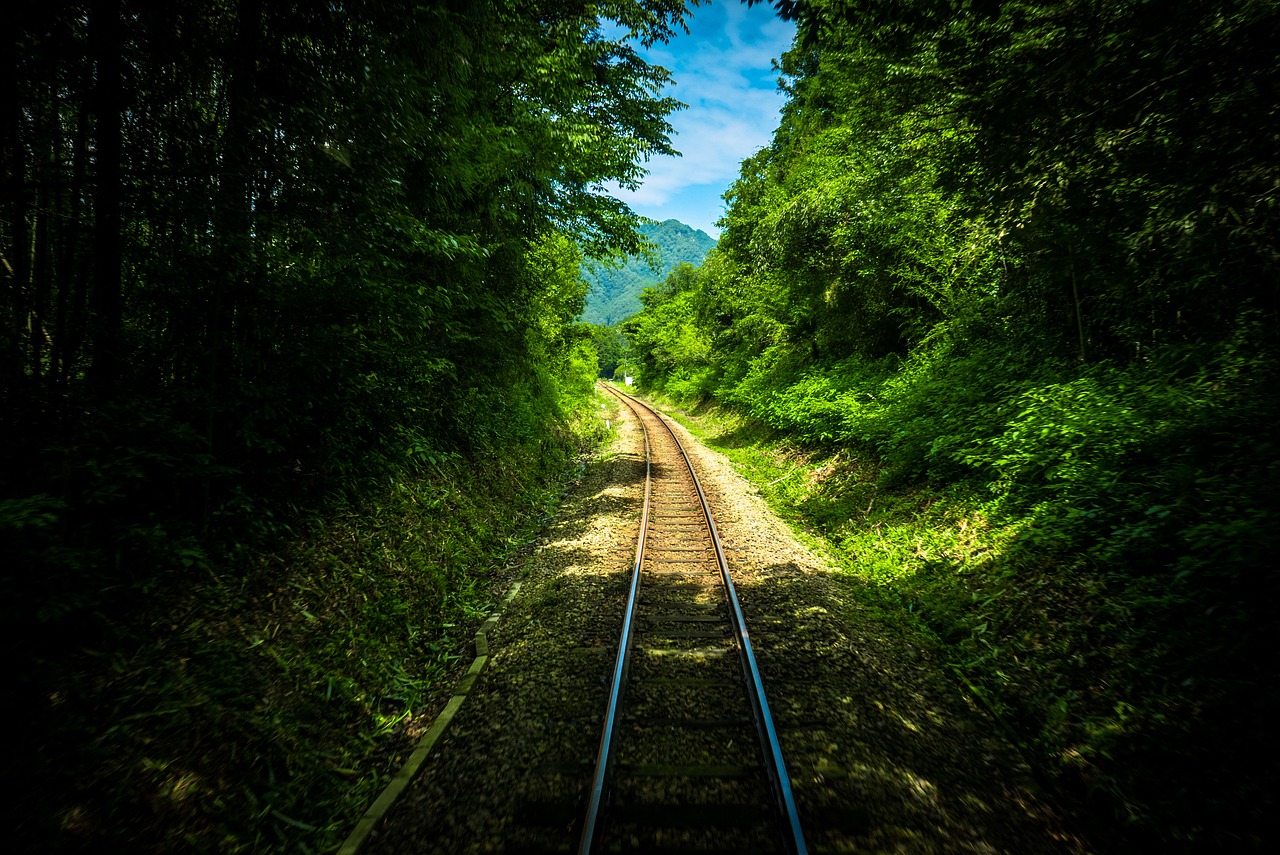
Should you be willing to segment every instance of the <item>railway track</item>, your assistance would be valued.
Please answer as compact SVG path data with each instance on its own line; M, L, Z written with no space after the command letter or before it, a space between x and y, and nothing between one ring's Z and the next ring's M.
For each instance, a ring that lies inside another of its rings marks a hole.
M737 526L755 526L739 579L779 580L753 599L753 628L770 640L769 686L776 694L805 823L803 835L787 791L789 783L721 548L690 466L662 417L625 398L637 419L627 419L616 447L621 452L590 472L530 563L527 583L497 626L498 653L480 681L472 671L463 683L468 705L393 813L368 825L370 854L492 852L520 855L619 852L978 852L1050 855L1089 851L1039 798L1023 761L907 640L898 640L853 613L797 546L776 534L768 517L726 491L723 504ZM638 507L643 521L634 557L618 539L634 529ZM477 645L477 662L488 656L488 639Z
M679 440L661 416L639 401L606 386L633 411L644 428L648 474L640 533L603 728L578 849L579 853L629 851L664 852L807 853L779 743L741 609L706 498Z

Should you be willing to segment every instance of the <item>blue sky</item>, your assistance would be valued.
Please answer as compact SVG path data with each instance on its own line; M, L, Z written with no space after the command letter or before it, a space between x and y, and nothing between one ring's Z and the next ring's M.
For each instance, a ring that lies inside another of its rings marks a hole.
M639 191L629 192L613 186L609 190L640 214L657 220L676 218L717 238L720 232L713 224L724 214L721 196L738 174L741 162L769 143L777 124L784 97L777 91L777 76L770 63L790 47L795 25L779 20L767 2L748 8L738 0L718 0L692 10L689 35L680 33L668 43L638 49L649 62L671 70L674 81L664 93L690 106L669 118L675 129L674 145L684 156L655 158L646 165L650 172Z

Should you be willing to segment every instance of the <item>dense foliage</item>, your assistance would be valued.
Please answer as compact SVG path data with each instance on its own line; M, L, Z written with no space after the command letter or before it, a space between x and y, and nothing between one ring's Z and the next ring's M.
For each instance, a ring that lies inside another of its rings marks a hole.
M609 180L634 188L647 156L670 152L665 71L642 62L632 45L668 38L686 13L678 0L608 0L604 3L356 0L335 5L252 0L219 3L88 0L79 3L25 4L9 13L2 92L3 194L0 204L0 521L6 654L30 666L7 683L38 726L5 778L35 777L31 802L18 802L22 839L44 849L56 825L63 844L94 848L261 848L326 824L305 776L326 765L357 775L342 758L316 759L321 734L377 720L370 698L422 699L389 664L436 644L484 560L508 547L573 450L565 425L596 371L589 335L575 324L585 299L581 260L641 249L634 216L602 191ZM178 805L187 825L156 820ZM311 805L308 821L279 799Z
M671 218L663 222L652 222L641 225L639 231L648 243L647 251L599 265L588 276L591 286L582 318L586 323L608 327L620 323L641 308L640 295L644 289L661 281L672 268L681 263L699 265L716 242L709 235Z
M716 400L823 459L813 476L770 487L799 518L823 533L874 595L936 634L958 675L1024 741L1037 765L1121 851L1248 851L1274 836L1277 689L1265 677L1275 643L1280 485L1280 243L1280 134L1276 126L1280 4L1265 0L1213 3L1136 0L810 0L779 5L799 22L797 40L781 64L789 100L772 145L747 161L731 191L720 245L698 270L681 270L644 296L645 310L627 324L644 384L685 400Z

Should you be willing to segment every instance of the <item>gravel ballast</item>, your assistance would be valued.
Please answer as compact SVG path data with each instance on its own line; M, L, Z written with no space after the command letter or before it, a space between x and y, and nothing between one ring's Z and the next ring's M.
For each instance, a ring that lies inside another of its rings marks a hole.
M728 463L675 424L711 503L761 666L809 844L814 851L873 853L1078 853L1088 849L1062 831L1052 808L1037 793L1026 765L981 709L965 699L931 654L875 621L857 602L857 586L797 541ZM441 741L365 849L369 852L500 852L540 848L575 851L576 812L589 783L635 547L643 492L643 440L636 419L622 407L612 415L619 430L610 448L591 463L525 565L521 588L488 636L490 660Z

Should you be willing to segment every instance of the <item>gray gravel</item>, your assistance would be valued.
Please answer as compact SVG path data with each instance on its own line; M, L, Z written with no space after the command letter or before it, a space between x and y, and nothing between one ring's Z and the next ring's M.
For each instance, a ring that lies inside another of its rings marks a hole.
M1079 853L1088 849L1062 832L1052 809L1037 793L1027 768L981 710L963 698L932 656L874 622L857 603L857 587L797 541L725 459L697 443L676 425L711 501L759 658L810 845L815 851L877 853ZM368 847L368 852L499 853L537 847L570 852L579 805L590 778L638 527L643 485L643 441L633 416L620 409L609 413L619 431L610 449L592 462L524 568L523 586L489 637L492 658L449 731ZM717 676L714 649L708 655L706 676ZM632 677L646 671L638 661Z

